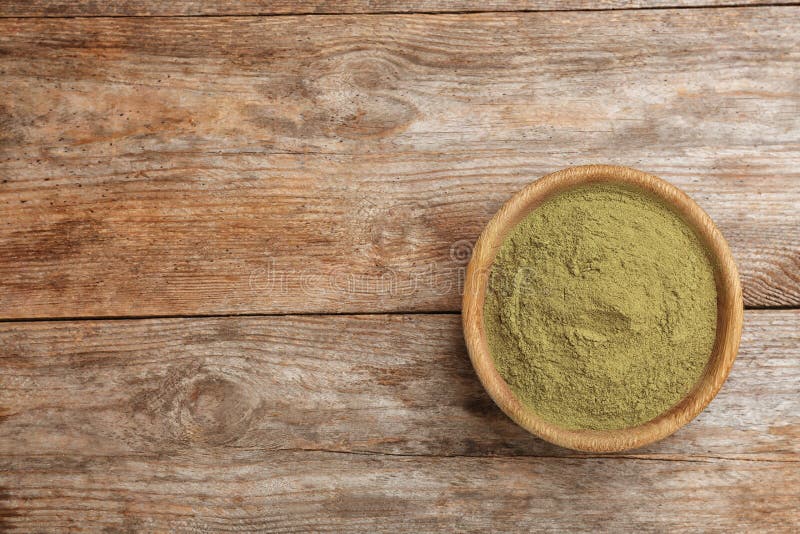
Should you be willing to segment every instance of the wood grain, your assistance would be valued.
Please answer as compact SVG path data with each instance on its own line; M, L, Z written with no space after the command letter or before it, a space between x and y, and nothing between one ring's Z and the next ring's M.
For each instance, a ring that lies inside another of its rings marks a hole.
M3 323L0 327L0 526L5 530L58 530L85 527L138 530L224 530L228 529L373 531L387 528L418 531L436 528L463 530L575 529L648 530L674 529L792 531L800 524L796 503L800 495L800 413L796 385L800 377L800 310L748 311L741 353L723 390L699 418L666 440L629 454L599 458L567 451L533 438L502 415L483 392L464 352L458 315L227 318Z
M22 460L0 457L0 479L9 484L3 504L8 512L2 518L5 529L61 531L67 529L198 532L235 530L277 532L413 532L438 530L466 532L507 531L612 531L795 532L800 523L797 506L800 471L797 464L724 460L700 460L688 462L606 459L397 457L317 452L283 452L266 454L251 450L228 450L217 454L194 453L146 457L104 457L85 454L72 457L32 457Z
M0 318L246 313L456 311L466 250L501 203L534 178L569 165L599 162L625 164L656 174L685 189L712 216L730 243L742 274L745 304L755 306L800 306L800 34L794 30L800 8L454 15L159 19L6 19L0 22L0 224Z
M0 0L0 17L125 16L180 16L308 14L387 13L411 13L512 11L597 10L678 7L761 5L790 4L791 0L679 0L492 0L487 1L467 0L423 0L419 1L399 0L175 0L132 0L109 2L98 2L94 0L80 0L69 2L61 0Z
M88 453L105 456L174 454L188 450L214 451L221 447L263 451L306 449L385 454L453 456L581 456L531 437L498 410L478 382L465 351L459 315L318 316L9 323L0 324L0 450L15 457ZM741 459L797 462L800 451L800 399L795 392L800 373L800 310L746 311L745 330L739 357L725 386L706 411L675 435L634 453L639 457L687 459L710 456Z

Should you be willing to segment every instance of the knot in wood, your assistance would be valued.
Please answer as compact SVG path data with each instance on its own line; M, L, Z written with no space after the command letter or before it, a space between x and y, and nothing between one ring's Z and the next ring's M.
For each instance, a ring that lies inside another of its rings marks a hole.
M218 445L226 444L237 440L247 432L257 403L256 395L246 385L221 376L205 375L188 383L183 395L179 396L178 421L182 429L183 437L190 441Z

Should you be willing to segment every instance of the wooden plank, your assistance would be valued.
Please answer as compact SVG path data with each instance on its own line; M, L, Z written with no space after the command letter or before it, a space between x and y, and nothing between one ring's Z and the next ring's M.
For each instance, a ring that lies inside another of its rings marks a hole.
M800 413L796 391L800 368L800 310L748 311L742 352L729 381L705 413L671 438L634 453L604 457L568 453L525 435L493 407L474 377L461 343L458 316L446 315L240 318L2 323L0 368L0 529L25 531L81 529L182 530L232 529L365 531L450 529L465 530L700 530L792 531L798 527Z
M191 448L213 451L218 447L264 451L307 449L369 454L460 456L576 456L532 437L511 422L496 408L477 380L464 349L459 315L434 315L250 317L102 321L5 323L0 325L0 451L14 457L82 454L83 450L101 456L158 455ZM702 415L670 438L634 453L641 458L688 459L701 457L798 462L800 454L800 399L797 394L800 368L800 310L747 311L741 352L725 388Z
M741 268L747 306L800 306L800 79L800 34L795 30L800 8L458 15L162 19L6 19L0 23L0 124L0 318L244 313L457 311L464 250L506 198L533 178L568 165L595 162L625 163L660 175L686 189L712 215L730 241Z
M120 16L274 15L283 14L416 13L511 11L599 10L681 7L763 5L763 0L597 0L491 0L482 2L475 0L424 0L411 2L407 0L314 0L309 1L285 0L130 0L123 2L98 2L91 0L80 0L69 2L61 0L0 0L0 16L9 17ZM770 0L769 5L789 4L792 0Z
M357 455L325 452L283 452L266 454L257 450L228 449L207 454L192 449L169 456L131 457L98 457L87 451L73 457L0 458L0 480L6 485L1 518L6 529L60 531L71 529L196 532L238 530L280 532L413 532L439 530L466 532L507 531L612 531L795 532L800 524L797 503L800 493L800 470L797 463L720 460L660 461L611 458L579 459L537 458L446 458Z

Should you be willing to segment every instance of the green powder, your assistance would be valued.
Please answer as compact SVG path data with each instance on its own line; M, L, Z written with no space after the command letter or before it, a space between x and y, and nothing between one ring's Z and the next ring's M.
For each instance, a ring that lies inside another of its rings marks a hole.
M635 426L654 418L681 400L699 379L713 348L716 324L716 293L712 263L694 232L671 209L637 189L607 184L577 187L545 201L509 233L494 260L484 308L486 332L490 350L498 370L519 400L548 422L572 429L616 429Z

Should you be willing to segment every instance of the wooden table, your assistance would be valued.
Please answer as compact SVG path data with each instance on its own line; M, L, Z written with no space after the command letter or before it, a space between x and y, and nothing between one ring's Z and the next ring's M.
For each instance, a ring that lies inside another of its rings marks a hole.
M0 529L27 531L101 530L522 531L794 531L800 523L800 8L737 0L449 1L286 0L3 1L0 8ZM542 173L589 162L611 162L650 171L685 189L717 221L739 261L747 307L741 352L723 392L697 420L661 443L629 453L605 456L573 453L536 440L509 421L486 396L469 365L460 331L460 293L468 250L489 217L511 194Z

